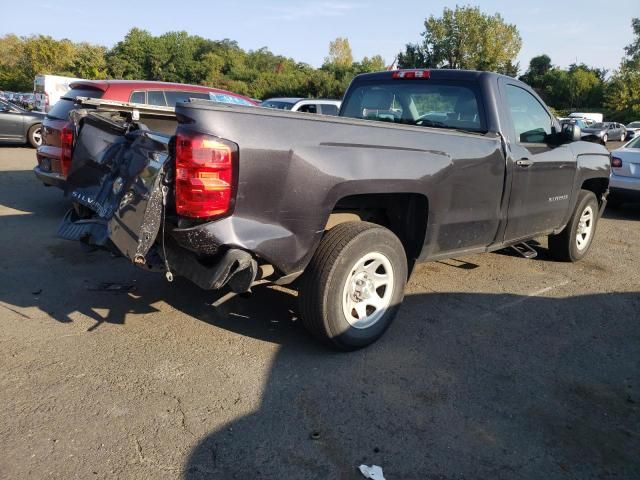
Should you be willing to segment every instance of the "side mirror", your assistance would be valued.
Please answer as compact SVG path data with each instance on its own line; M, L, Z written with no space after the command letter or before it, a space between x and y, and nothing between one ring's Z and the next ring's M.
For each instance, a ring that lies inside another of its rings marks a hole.
M564 124L562 127L562 136L566 141L573 142L581 140L582 134L581 136L581 131L580 127L576 124Z

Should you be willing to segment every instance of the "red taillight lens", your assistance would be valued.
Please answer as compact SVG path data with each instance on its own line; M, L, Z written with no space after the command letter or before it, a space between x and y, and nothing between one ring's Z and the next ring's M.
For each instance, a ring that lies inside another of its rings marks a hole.
M620 158L613 156L611 158L611 167L614 168L620 168L624 165L622 165L622 161Z
M430 79L430 70L399 70L392 73L392 79Z
M61 150L60 159L62 174L65 178L67 176L71 167L72 158L73 140L73 124L70 122L65 125L61 131L60 138L60 142Z
M187 132L179 132L176 136L175 152L176 168L176 182L175 186L176 210L179 215L194 218L207 218L220 216L229 212L232 206L233 194L233 170L234 156L237 151L235 144L209 135Z

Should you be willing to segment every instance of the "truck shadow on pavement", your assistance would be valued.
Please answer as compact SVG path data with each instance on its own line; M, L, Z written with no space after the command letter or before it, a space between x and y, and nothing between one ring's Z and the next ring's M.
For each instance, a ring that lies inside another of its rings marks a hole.
M609 219L624 220L636 220L640 219L640 202L633 203L629 202L630 203L625 203L615 208L607 207L602 217Z
M252 302L230 302L238 318L203 315L183 301L173 305L216 325L241 334L282 344L271 368L258 410L218 429L197 443L183 469L185 480L220 478L362 478L355 470L360 463L382 465L388 478L505 478L640 478L640 324L637 313L640 306L639 293L618 293L561 298L456 293L408 295L395 324L378 343L365 350L347 354L328 351L308 339L291 316L293 297L264 288ZM272 319L280 322L274 330Z

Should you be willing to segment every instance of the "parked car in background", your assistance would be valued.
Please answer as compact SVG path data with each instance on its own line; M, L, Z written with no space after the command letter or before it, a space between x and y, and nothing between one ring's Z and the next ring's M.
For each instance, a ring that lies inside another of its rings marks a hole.
M41 144L42 136L42 124L45 115L40 112L30 112L20 107L5 100L0 100L0 143L27 143L35 148Z
M580 118L591 123L603 123L604 118L602 113L591 113L577 112L569 114L569 118Z
M630 123L625 126L627 133L627 139L631 139L637 137L640 133L640 121L635 121Z
M30 111L36 109L36 98L34 94L29 93L27 94L23 94L20 99L20 106Z
M328 115L338 115L341 104L340 100L318 99L294 98L272 98L264 101L259 105L263 107L276 109Z
M70 88L71 83L82 80L83 79L54 75L36 75L34 80L35 108L40 111L47 112Z
M614 122L605 122L601 123L596 123L581 131L588 136L596 137L602 144L606 144L609 141L624 141L626 137L626 130L624 125Z
M640 135L635 138L623 146L611 152L611 161L610 194L609 199L611 206L615 207L627 201L640 201Z
M75 107L74 99L79 96L149 105L174 107L176 103L191 98L207 99L221 103L230 103L242 105L257 105L251 99L228 91L208 87L164 82L125 80L81 80L70 83L71 89L64 94L48 113L43 124L42 145L38 148L37 157L38 164L34 170L35 176L46 185L63 188L71 159L63 156L63 137L68 138L72 133L64 130L69 121L68 114Z

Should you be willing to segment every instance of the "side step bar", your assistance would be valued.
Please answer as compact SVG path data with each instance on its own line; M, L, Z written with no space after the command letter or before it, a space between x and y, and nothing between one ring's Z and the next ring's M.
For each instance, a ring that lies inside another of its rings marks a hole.
M527 243L523 242L512 246L511 247L514 251L523 257L528 259L532 259L538 256L538 252Z

